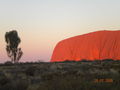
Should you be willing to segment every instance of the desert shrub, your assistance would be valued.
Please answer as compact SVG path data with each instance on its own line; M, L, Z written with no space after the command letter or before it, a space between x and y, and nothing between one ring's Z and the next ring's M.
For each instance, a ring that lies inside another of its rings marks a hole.
M73 75L69 75L65 76L57 76L59 77L55 76L54 75L54 79L53 77L50 81L50 79L41 84L37 90L81 90L82 88L81 84L83 83L84 79L76 77Z
M36 90L108 90L106 89L113 90L119 90L120 88L120 87L117 86L119 85L116 86L112 84L102 83L94 83L85 81L81 81L79 77L79 79L69 79L65 78L63 79L59 79L48 81L40 85L40 87Z
M2 72L0 72L0 90L26 90L28 86L28 84L27 80L22 80L18 78L15 79L17 80L10 79Z
M2 86L6 84L10 81L5 75L3 72L0 72L0 86Z
M25 71L26 75L29 76L34 76L36 69L36 67L32 66L28 67Z
M31 86L30 84L27 90L37 90L39 86L38 84L32 84ZM44 89L43 88L43 90L44 90Z
M95 81L94 83L95 76L91 78L93 79L89 78L92 76L88 77L89 75L82 76L84 75L77 76L74 74L68 74L65 76L55 76L53 75L54 77L50 79L47 80L41 84L40 85L37 90L108 90L106 89L113 90L118 90L120 89L119 84L120 82L115 83L117 82L110 83L102 82L95 83ZM102 78L104 77L100 77L98 78Z
M6 61L4 64L7 66L13 65L14 64L10 61Z
M15 80L17 81L12 81L0 87L0 90L27 90L28 86L28 82L24 80Z
M109 62L114 60L112 59L103 59L103 61L108 61Z
M10 81L11 80L7 78L3 72L0 72L0 90L10 90L7 85L9 85Z
M27 80L18 80L12 83L12 84L15 90L27 90L29 84Z
M77 61L74 60L66 60L61 62L65 63L73 63Z
M79 61L81 62L90 62L90 60L83 59L81 60Z

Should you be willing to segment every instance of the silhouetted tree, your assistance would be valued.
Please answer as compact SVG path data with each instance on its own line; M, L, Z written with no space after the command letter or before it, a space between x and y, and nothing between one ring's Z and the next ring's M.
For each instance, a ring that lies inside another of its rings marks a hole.
M20 59L22 57L23 53L20 47L19 49L18 46L19 45L21 41L16 30L11 30L13 31L6 32L5 36L5 40L7 44L6 47L6 49L8 57L10 57L12 62L15 63L17 63Z

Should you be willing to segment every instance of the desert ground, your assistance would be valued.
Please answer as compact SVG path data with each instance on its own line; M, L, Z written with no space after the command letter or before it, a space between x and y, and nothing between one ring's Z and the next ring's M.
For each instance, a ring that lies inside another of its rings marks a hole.
M0 90L108 90L106 89L113 90L120 90L120 61L118 60L112 60L106 59L108 60L99 61L101 60L89 61L85 60L79 61L73 61L55 62L39 62L23 63L13 64L9 62L3 63L5 64L0 64Z

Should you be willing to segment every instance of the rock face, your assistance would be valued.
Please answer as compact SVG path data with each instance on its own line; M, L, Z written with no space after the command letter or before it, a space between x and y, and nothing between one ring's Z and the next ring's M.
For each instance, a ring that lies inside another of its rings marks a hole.
M51 57L51 62L62 61L68 60L72 60L79 61L83 59L89 60L93 61L91 60L100 60L107 59L120 60L120 30L114 31L108 31L104 30L106 31L99 31L86 34L77 36L70 38L64 40L59 42L56 46L53 52L52 59Z

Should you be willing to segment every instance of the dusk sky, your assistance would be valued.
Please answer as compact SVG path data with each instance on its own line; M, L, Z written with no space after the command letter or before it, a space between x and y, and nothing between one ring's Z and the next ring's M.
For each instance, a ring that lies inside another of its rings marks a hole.
M7 57L6 50L5 51L6 44L4 38L4 36L7 31L16 30L18 31L20 37L22 42L21 42L20 46L22 49L24 54L20 61L36 61L40 60L45 61L49 61L51 57L54 48L57 43L63 39L83 34L100 30L120 30L120 0L0 0L0 62L6 62L4 61L11 60Z

